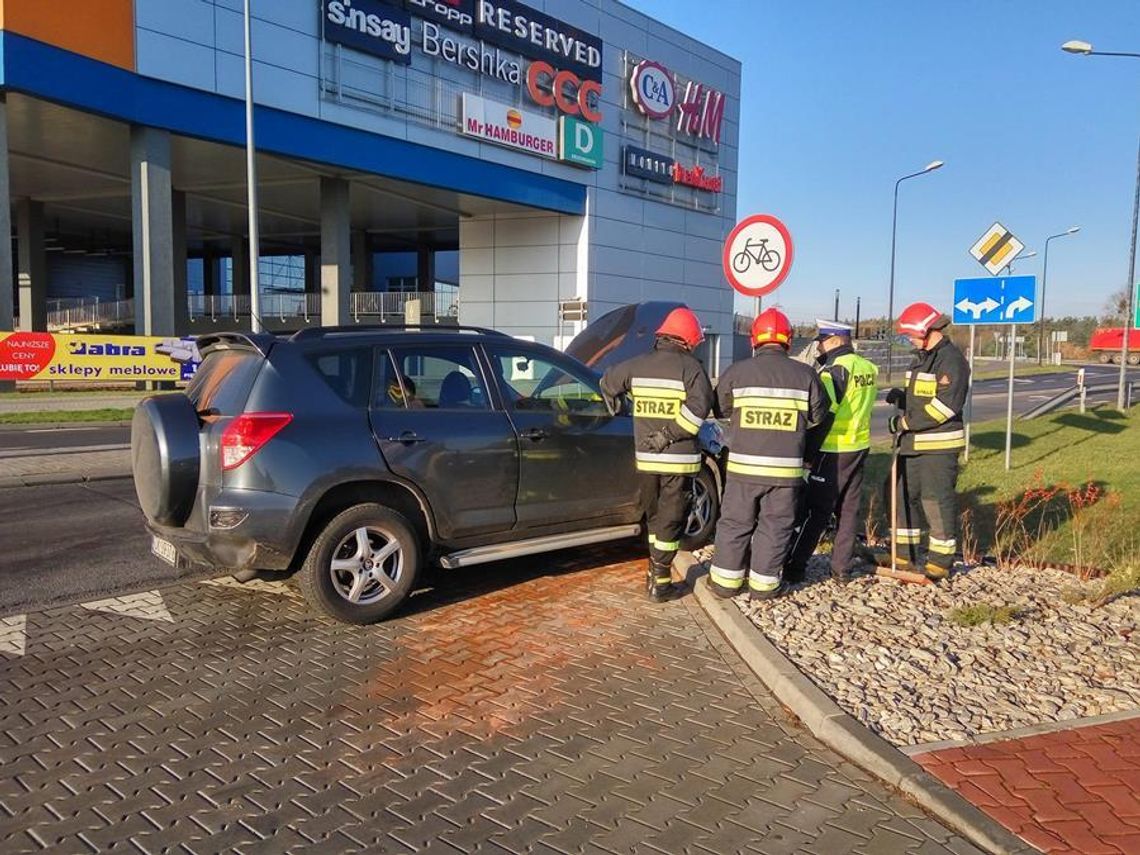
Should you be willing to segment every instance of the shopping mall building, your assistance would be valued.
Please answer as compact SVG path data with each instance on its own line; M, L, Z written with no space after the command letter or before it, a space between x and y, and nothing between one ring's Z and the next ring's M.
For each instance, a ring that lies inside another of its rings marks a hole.
M614 0L252 0L252 44L260 266L260 315L267 328L419 321L487 326L557 345L614 306L649 299L684 300L697 311L709 330L708 359L715 365L728 361L734 299L720 269L720 248L736 216L740 62ZM0 227L12 231L11 259L1 258L0 329L113 330L163 335L250 327L242 0L0 0L2 99L0 113Z

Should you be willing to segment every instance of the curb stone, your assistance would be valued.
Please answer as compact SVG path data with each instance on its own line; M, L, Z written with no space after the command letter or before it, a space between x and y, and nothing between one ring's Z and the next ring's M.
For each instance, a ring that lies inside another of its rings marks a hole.
M0 489L66 484L76 484L130 478L133 474L128 470L123 470L89 475L78 473L55 473L0 477Z
M0 432L11 432L29 430L49 430L109 427L131 427L131 421L118 420L114 421L72 421L50 422L8 423L0 423Z
M981 848L996 855L1030 855L1038 851L924 770L914 761L845 712L783 655L739 609L732 601L719 599L702 584L693 584L693 590L697 600L713 622L750 668L768 687L780 702L790 709L818 739L843 756L913 799L916 803Z

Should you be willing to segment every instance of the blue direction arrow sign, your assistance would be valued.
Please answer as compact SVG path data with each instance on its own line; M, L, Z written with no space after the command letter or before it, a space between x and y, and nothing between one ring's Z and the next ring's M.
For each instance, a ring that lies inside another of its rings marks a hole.
M1032 324L1036 318L1036 276L1006 276L955 280L952 321L957 325L1004 324Z

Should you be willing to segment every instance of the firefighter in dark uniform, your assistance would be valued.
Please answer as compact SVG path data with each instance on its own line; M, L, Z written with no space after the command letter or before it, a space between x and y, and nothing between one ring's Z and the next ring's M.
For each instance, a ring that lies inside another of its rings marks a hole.
M701 323L690 309L682 306L671 311L657 330L654 350L607 369L600 384L611 413L619 411L621 395L630 394L633 400L635 453L642 507L646 514L650 555L646 588L651 601L663 602L676 596L681 590L671 582L671 570L688 514L692 477L701 470L701 455L696 436L711 408L713 393L706 371L691 353L704 339Z
M730 597L742 592L746 578L752 599L767 599L780 596L787 588L780 578L792 542L799 495L804 483L805 452L808 431L822 423L828 413L828 399L818 375L809 365L789 359L792 330L786 315L775 309L767 309L756 318L751 329L754 357L733 364L722 376L717 385L716 414L729 419L727 475L709 580L711 590L720 597Z
M927 561L920 569L932 580L947 577L956 552L958 455L966 446L962 413L967 397L969 382L969 364L959 348L942 332L949 324L949 318L930 305L919 301L902 310L897 323L898 332L907 336L916 350L910 369L906 372L906 389L891 389L886 400L902 411L890 418L890 429L899 444L899 519L894 520L895 536L901 547L899 561L901 569L916 570L925 521L929 536ZM889 555L875 554L879 564L889 565Z
M819 453L809 454L812 464L797 526L798 534L784 572L784 581L793 584L803 580L806 568L833 513L838 520L831 558L831 574L836 581L847 582L857 532L865 464L870 446L872 412L877 396L877 366L854 351L851 340L852 327L838 322L818 321L819 333L816 339L819 350L820 377L829 399L829 415L819 432Z

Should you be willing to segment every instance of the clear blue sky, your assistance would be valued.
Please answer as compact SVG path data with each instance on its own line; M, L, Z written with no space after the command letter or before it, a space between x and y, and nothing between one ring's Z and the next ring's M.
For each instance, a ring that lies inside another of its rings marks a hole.
M856 296L862 296L862 316L886 315L894 181L938 158L947 163L940 171L903 182L900 189L895 308L919 298L946 307L956 278L989 275L968 253L969 246L997 219L1039 255L1015 266L1015 272L1041 276L1045 237L1079 224L1080 234L1050 243L1046 314L1100 314L1109 295L1125 286L1140 122L1140 59L1078 56L1063 53L1058 46L1071 38L1089 41L1095 49L1140 52L1140 0L783 0L625 0L628 4L743 61L740 185L736 213L771 212L787 222L797 246L792 275L764 304L780 303L795 321L830 316L835 287L841 290L841 314L853 316Z

